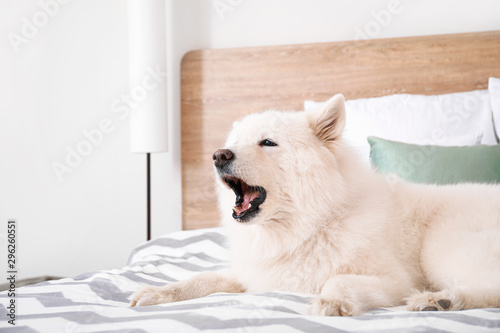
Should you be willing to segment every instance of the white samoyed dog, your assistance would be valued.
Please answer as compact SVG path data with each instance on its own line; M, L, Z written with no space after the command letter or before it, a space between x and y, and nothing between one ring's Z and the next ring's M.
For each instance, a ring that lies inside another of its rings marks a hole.
M287 291L317 294L310 307L309 312L316 315L343 316L358 315L371 308L404 305L411 311L441 311L500 306L500 186L473 184L446 186L417 185L388 179L364 166L349 147L343 145L341 137L346 118L343 95L336 95L329 100L323 109L311 112L285 112L269 111L248 116L234 125L224 148L216 151L213 157L218 180L219 203L223 224L228 230L233 259L231 269L219 272L207 272L190 279L160 287L144 287L132 296L131 307L180 301L204 296L217 292L240 292Z

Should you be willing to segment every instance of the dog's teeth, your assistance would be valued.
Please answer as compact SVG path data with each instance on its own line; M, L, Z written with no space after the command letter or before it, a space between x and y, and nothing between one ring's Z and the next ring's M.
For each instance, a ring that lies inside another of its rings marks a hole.
M248 207L249 210L252 206L251 202Z

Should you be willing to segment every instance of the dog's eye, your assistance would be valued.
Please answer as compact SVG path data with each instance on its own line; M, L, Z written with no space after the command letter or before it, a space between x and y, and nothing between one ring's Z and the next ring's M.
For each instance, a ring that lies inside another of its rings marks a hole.
M272 141L268 139L266 139L262 140L259 144L261 146L277 146L277 144Z

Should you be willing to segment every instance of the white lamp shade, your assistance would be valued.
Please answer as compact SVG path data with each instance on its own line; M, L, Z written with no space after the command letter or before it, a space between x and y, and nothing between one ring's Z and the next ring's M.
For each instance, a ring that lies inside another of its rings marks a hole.
M129 65L130 93L128 97L128 104L131 110L130 118L131 152L163 152L168 150L167 129L166 48L165 0L128 0L129 38Z

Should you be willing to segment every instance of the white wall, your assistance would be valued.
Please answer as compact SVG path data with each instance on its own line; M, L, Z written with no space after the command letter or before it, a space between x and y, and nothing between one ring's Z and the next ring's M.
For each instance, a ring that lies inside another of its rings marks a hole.
M20 33L24 17L30 18L40 10L39 1L46 3L53 0L0 0L0 235L5 233L7 219L13 217L19 220L19 252L21 277L49 274L68 276L91 270L119 267L124 264L131 249L145 239L145 157L129 153L128 121L112 112L111 103L128 92L126 0L68 0L38 33L15 53L7 37L10 32ZM180 228L181 206L180 153L180 60L185 52L194 49L337 41L354 39L361 29L369 38L378 38L491 30L500 30L500 2L493 0L461 1L401 0L397 6L389 0L358 0L344 1L322 0L167 0L167 30L169 117L169 152L152 155L153 201L153 237ZM67 145L75 149L85 138L83 131L95 129L103 118L108 118L114 127L82 162L59 181L52 168L53 161L64 162ZM232 6L220 16L213 4ZM389 17L381 13L396 8ZM0 259L0 268L4 271L5 260Z
M500 28L500 2L493 0L479 0L474 2L463 0L352 0L348 1L330 0L255 0L251 1L237 0L203 1L198 1L199 11L202 7L207 18L200 21L207 25L199 30L203 32L199 47L220 48L336 41L356 39L358 30L367 30L370 38L380 38L493 30ZM235 4L231 9L218 16L214 4ZM396 12L388 17L382 13L391 9ZM377 15L381 23L376 29Z
M63 6L43 25L43 15L39 17L41 28L15 50L7 37L11 32L22 36L23 16L30 20L42 10L38 1L1 0L0 6L0 233L5 233L7 218L17 218L19 228L18 237L19 279L47 274L69 276L92 270L124 266L132 247L145 240L145 156L130 154L128 119L121 118L110 109L112 102L128 91L127 24L126 1L74 0ZM86 148L84 131L93 131L95 145L91 147L91 152L79 163L76 159L71 173L64 173L59 180L51 164L55 162L66 164L67 147L73 149ZM111 130L100 139L96 131L102 119L109 119ZM2 242L0 254L0 266L4 272L6 244Z
M154 165L157 175L153 196L153 232L165 233L172 224L167 224L163 221L179 221L181 217L180 150L180 90L179 86L180 76L179 66L182 56L190 50L205 48L225 48L338 41L362 38L385 38L495 30L500 30L500 1L490 0L462 1L450 0L314 0L167 0L167 11L170 17L167 33L169 37L169 72L170 133L171 153L156 156Z

